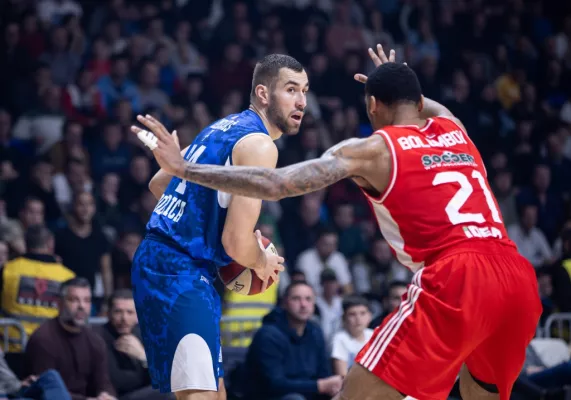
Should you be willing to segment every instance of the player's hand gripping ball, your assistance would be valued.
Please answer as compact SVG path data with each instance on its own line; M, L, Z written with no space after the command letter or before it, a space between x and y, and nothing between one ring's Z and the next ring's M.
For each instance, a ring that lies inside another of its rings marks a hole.
M249 296L258 294L262 292L263 282L252 269L243 266L235 262L233 262L219 269L219 275L226 288L240 294ZM277 250L273 243L267 238L262 236L262 244L266 250L269 250L276 254L278 254ZM267 288L269 288L274 282L272 278L269 278Z

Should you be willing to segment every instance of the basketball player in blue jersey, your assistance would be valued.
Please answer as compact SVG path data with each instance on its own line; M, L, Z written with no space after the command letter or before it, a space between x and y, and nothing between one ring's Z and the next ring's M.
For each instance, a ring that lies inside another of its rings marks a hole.
M174 177L161 169L152 179L149 185L151 191L159 200L147 226L147 233L134 258L132 270L132 281L137 312L153 386L163 392L174 392L177 399L194 400L225 399L219 326L221 313L220 299L213 286L218 269L234 261L255 271L258 276L267 282L270 277L277 279L276 271L283 271L283 258L262 249L259 232L253 233L261 208L261 200L227 194ZM285 134L292 135L298 132L306 105L307 75L301 64L290 56L273 54L267 56L256 65L253 76L250 108L238 114L230 115L205 128L188 147L181 152L187 162L203 164L256 166L275 168L279 152L273 141ZM134 133L142 132L138 127L132 127ZM157 121L147 115L148 120Z

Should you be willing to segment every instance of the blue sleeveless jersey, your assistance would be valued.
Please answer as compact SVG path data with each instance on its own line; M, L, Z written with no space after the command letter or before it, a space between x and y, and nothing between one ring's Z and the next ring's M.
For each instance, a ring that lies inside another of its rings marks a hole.
M231 195L217 191L178 178L174 176L157 204L147 225L148 234L186 253L200 264L204 261L204 266L214 273L218 268L229 264L232 260L224 250L221 239ZM246 110L241 113L231 115L215 122L200 132L185 154L185 161L202 164L232 165L232 152L235 145L249 134L269 134L258 114L250 110Z

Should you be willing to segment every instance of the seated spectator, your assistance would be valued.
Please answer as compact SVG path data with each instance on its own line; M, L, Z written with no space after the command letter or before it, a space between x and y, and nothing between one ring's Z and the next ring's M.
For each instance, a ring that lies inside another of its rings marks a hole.
M338 250L338 235L336 231L332 229L326 228L320 231L319 237L315 246L301 253L297 261L296 268L304 272L308 282L318 294L321 290L319 279L321 272L328 267L334 271L341 286L344 294L351 294L353 290L352 280L347 260Z
M334 396L341 388L342 378L336 375L332 375L322 331L316 323L310 321L314 313L315 303L315 295L311 286L303 282L295 282L286 289L281 307L275 309L263 319L263 325L256 333L248 352L245 365L246 381L246 399L251 400L315 400L320 399L321 395Z
M317 296L316 301L317 311L320 318L320 324L323 331L325 340L329 348L335 332L340 328L340 321L343 313L342 302L342 297L339 295L340 291L340 286L334 271L330 269L325 269L321 274L320 279L322 290L322 294Z
M372 317L368 303L365 298L357 297L349 297L343 301L343 329L334 334L331 358L333 361L333 370L336 375L345 376L352 365L355 357L361 349L371 337L374 331L368 327Z
M28 374L39 375L50 369L56 369L60 374L73 400L85 400L90 397L102 400L114 400L114 390L109 377L105 343L101 337L86 326L91 308L91 288L89 282L83 278L74 278L61 285L59 299L59 316L43 323L30 338L25 351L25 368Z
M54 255L55 244L53 234L44 226L39 225L28 228L25 237L27 253L6 263L0 276L1 298L1 310L4 317L16 319L22 324L28 337L38 328L43 320L56 317L58 313L57 306L59 292L61 283L75 277L74 273L57 261ZM20 332L14 328L9 328L10 351L20 351Z
M30 375L23 380L19 379L10 368L4 357L4 353L0 349L0 399L4 394L14 399L27 400L31 399L36 400L49 400L53 399L64 400L71 400L70 395L59 373L55 370L48 370L39 376Z
M172 398L169 394L162 394L150 386L150 376L147 369L147 359L138 327L138 321L132 292L127 289L121 289L113 293L109 301L109 322L104 325L97 330L107 345L107 356L110 378L120 400L159 400Z
M546 264L550 264L554 261L552 252L548 242L544 234L537 226L538 211L536 205L527 204L520 207L520 223L509 226L507 230L509 237L516 245L520 253L536 268Z
M390 283L387 292L383 298L383 313L372 320L370 324L369 323L369 328L374 329L380 325L386 317L388 317L390 314L398 309L402 300L402 296L407 292L408 283L404 281L397 280Z

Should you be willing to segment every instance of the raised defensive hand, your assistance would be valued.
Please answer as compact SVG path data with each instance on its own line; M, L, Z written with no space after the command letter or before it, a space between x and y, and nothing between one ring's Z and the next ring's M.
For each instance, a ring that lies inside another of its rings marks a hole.
M391 62L395 62L395 50L391 49L388 58L386 55L381 44L377 44L377 53L371 48L368 49L368 53L376 68L377 67L383 64ZM366 75L358 73L354 75L354 79L362 83L366 83L367 79Z
M162 123L149 115L143 116L138 114L137 120L151 131L146 131L136 126L131 126L131 131L136 134L141 141L152 151L155 158L162 169L167 173L171 175L176 175L176 171L184 163L184 159L180 153L180 147L176 131L171 135L166 129Z

